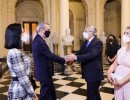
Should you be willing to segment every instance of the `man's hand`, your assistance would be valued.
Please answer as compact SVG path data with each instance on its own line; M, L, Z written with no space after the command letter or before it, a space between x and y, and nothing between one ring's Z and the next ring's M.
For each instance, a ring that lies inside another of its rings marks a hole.
M77 56L75 54L71 53L70 52L68 56L72 61L77 60Z
M64 57L65 60L67 65L72 65L74 61L68 56L70 55L68 55Z
M70 55L66 55L64 58L66 62L68 61L72 61L70 57L68 56Z

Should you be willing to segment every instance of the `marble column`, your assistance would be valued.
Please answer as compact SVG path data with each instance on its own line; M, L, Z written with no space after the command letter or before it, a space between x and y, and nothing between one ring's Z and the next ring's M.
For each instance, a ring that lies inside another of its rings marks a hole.
M0 0L0 30L1 34L0 32L0 37L1 37L2 31L2 0ZM0 51L2 51L2 46L0 46ZM0 43L1 44L2 44L1 40ZM1 54L0 56L1 58ZM0 39L1 39L1 38L0 38Z
M50 7L49 6L45 6L45 15L44 22L50 23L49 24L50 26L50 24L51 20L50 22L51 18L50 15L51 15L50 11ZM45 40L51 51L52 51L53 47L52 48L51 37L50 35L48 39L47 37Z
M105 10L103 9L101 9L101 32L104 32L104 16Z
M96 15L95 14L96 24L97 32L97 36L100 36L103 31L104 33L104 10L101 6L101 0L96 0L96 7L95 11Z
M55 31L56 33L56 0L52 0L49 2L51 2L51 6L50 10L51 8L50 12L51 10L50 19L50 24L51 28L50 26L51 32L51 38L54 34ZM56 45L52 45L52 53L53 51L55 54L54 50L55 52L54 47ZM49 41L51 41L51 45L52 43L52 39Z
M0 40L0 51L1 49L0 54L1 59L2 58L6 56L7 55L7 51L4 47L5 35L5 30L8 24L8 8L7 4L8 0L1 0L2 2L1 1L2 6L1 4L1 11L0 9L1 13L1 17L0 21L2 22L0 22L1 26L0 37L1 42Z
M50 25L50 8L47 6L45 6L45 10L44 8L45 12L44 19L44 22L48 22Z
M96 24L97 32L97 36L100 36L101 32L101 12L100 5L101 1L100 3L101 0L96 0L96 10L95 8L96 17L95 15L96 20Z
M60 4L60 56L64 56L63 43L62 39L65 34L65 29L69 27L69 1L67 0L62 0L58 1L60 2L59 6Z
M50 19L51 23L50 24L51 28L50 28L52 33L56 32L56 0L51 0L51 14Z
M129 3L130 5L130 0L121 0L121 36L123 36L123 32L124 32L127 26L130 26L130 16L129 9L130 11L130 7ZM124 46L126 45L121 39L121 45Z
M8 24L14 23L15 21L15 6L12 6L14 5L10 2L9 1L8 8Z
M92 9L88 9L88 19L87 17L85 18L89 20L88 21L86 20L88 22L85 22L89 24L87 25L95 25L95 13L94 8Z

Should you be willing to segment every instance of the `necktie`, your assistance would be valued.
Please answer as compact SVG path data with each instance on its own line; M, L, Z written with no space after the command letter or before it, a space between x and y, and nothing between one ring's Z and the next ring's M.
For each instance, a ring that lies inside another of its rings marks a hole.
M86 49L88 47L89 43L89 41L87 41L86 44Z

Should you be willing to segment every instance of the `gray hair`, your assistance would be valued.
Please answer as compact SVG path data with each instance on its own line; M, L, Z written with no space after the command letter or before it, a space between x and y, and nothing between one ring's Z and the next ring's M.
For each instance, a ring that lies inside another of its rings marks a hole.
M85 26L88 27L90 32L92 32L95 37L97 35L96 31L97 33L97 29L94 27L96 26L90 25Z
M45 29L46 25L45 23L41 23L37 25L36 29L37 33L39 33L41 29Z

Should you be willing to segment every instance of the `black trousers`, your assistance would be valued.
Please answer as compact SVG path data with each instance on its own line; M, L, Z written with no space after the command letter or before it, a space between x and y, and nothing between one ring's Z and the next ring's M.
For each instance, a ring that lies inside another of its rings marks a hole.
M38 100L56 100L56 95L54 86L53 82L46 82L40 81L41 89L40 90L40 94Z
M99 88L101 81L96 81L98 82L87 82L87 100L101 100L100 94L98 88L99 90Z

